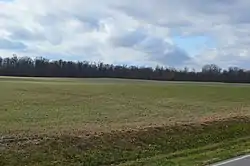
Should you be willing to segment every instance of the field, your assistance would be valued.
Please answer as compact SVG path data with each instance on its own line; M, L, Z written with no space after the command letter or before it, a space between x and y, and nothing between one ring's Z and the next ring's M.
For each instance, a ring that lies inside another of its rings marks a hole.
M1 135L0 142L0 165L26 165L30 166L39 165L138 165L206 165L233 156L250 152L250 85L238 84L162 82L152 81L110 79L85 79L31 78L0 77L0 131Z

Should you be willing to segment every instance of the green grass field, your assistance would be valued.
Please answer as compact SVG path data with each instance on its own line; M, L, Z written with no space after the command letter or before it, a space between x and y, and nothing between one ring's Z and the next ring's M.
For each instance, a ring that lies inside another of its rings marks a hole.
M0 138L0 165L102 165L203 165L237 155L248 153L250 149L250 86L237 84L197 83L183 83L113 79L70 79L48 78L28 78L0 77L0 131L2 138Z

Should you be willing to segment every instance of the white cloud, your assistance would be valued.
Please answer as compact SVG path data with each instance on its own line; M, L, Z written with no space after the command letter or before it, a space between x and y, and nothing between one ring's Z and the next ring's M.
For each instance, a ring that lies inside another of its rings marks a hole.
M250 43L250 11L249 13L250 2L246 0L212 0L208 1L202 0L153 0L110 0L100 1L94 0L90 1L82 0L38 0L34 1L28 0L15 0L11 1L0 1L0 33L2 46L0 46L0 56L8 56L14 53L19 55L38 56L45 56L53 59L58 58L79 60L102 61L106 63L147 65L165 65L181 67L186 65L192 67L199 67L206 63L215 63L226 67L230 65L239 65L249 68L246 62L250 62L250 50L248 46ZM212 37L212 44L199 50L198 55L192 55L188 50L184 50L179 44L177 47L173 41L174 35L194 37L200 35ZM11 48L11 46L20 46L20 49Z

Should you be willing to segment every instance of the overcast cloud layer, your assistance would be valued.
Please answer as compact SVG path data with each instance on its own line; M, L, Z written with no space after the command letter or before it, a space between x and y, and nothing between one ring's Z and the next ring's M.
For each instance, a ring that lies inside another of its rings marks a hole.
M237 66L244 68L250 68L250 0L244 0L129 0L57 0L0 0L0 56L5 57L14 54L21 56L30 56L32 57L41 56L52 59L81 60L120 64L153 66L160 65L175 67L182 67L186 66L199 69L201 65L208 63L216 63L222 67Z

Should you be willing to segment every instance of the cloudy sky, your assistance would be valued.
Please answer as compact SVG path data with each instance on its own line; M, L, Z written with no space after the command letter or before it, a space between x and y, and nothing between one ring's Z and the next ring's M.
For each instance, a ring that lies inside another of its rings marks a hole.
M32 56L30 57L42 56L51 59L78 60L84 60L117 64L140 65L150 66L161 65L181 68L185 66L192 68L198 68L207 63L215 63L222 67L237 66L250 69L250 0L0 0L0 56L5 57L14 54L21 56Z

